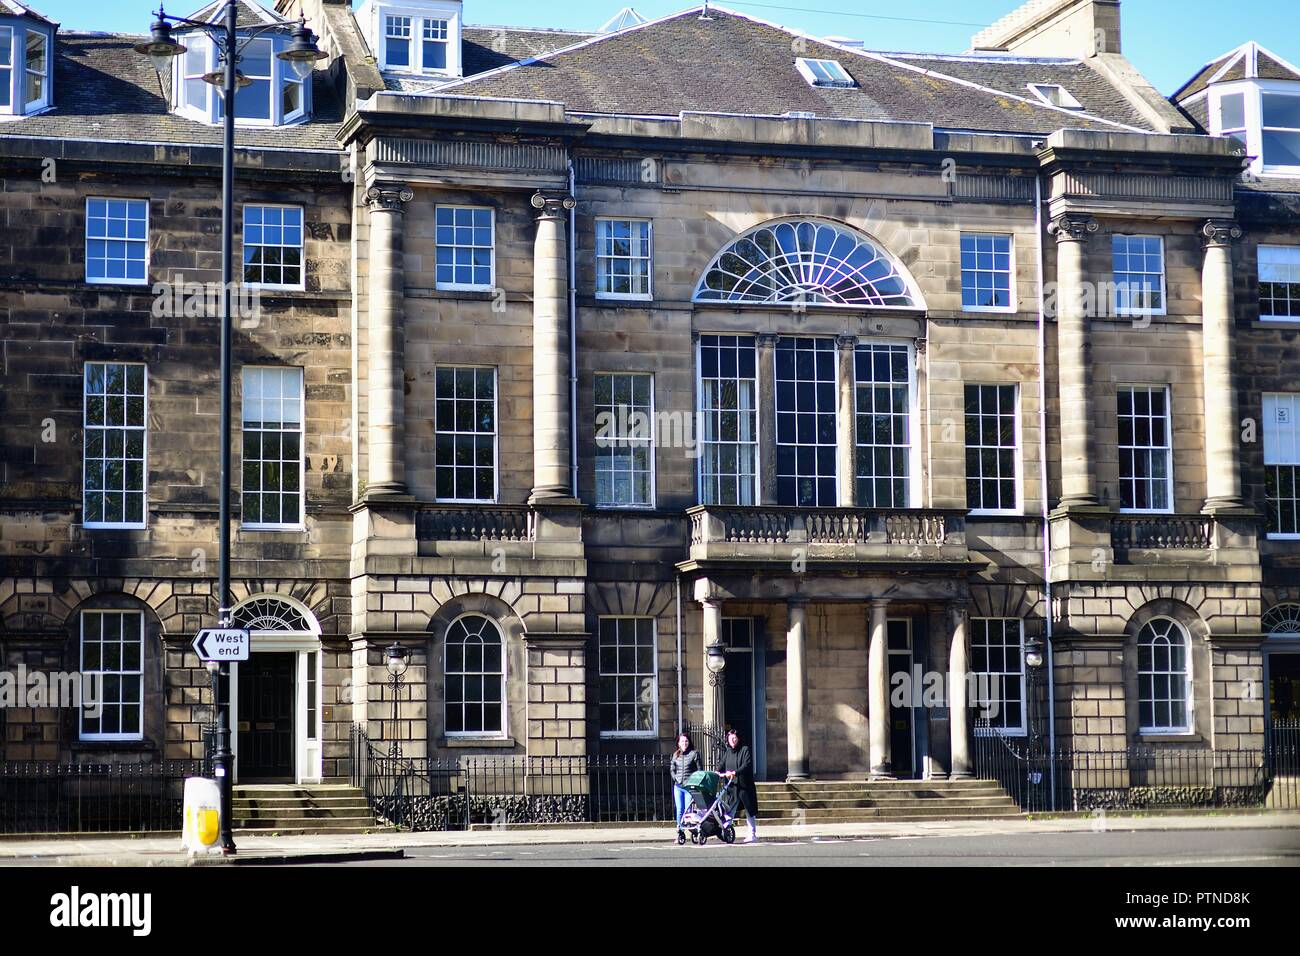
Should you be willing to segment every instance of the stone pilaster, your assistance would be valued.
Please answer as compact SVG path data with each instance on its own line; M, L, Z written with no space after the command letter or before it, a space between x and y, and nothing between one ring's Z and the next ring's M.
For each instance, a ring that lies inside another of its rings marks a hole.
M539 210L534 246L533 279L533 413L534 478L531 501L572 497L570 462L570 376L566 216L576 203L570 196L553 196L537 192L531 199L532 206Z
M1243 508L1239 444L1237 440L1238 404L1233 378L1234 330L1235 322L1232 243L1243 235L1241 227L1231 221L1211 220L1203 224L1204 256L1202 278L1203 317L1203 353L1205 436L1207 495L1203 511L1208 513Z
M757 338L757 398L759 441L758 446L759 464L759 504L769 506L777 504L776 439L775 411L775 350L777 335L761 334Z
M366 489L367 496L404 495L408 492L405 475L404 382L404 326L403 205L413 199L413 191L405 185L384 183L371 186L366 194L370 209L368 393L369 409L368 444L369 464Z
M870 754L870 774L873 779L893 779L892 766L889 695L888 638L887 623L888 599L873 599L870 603L868 671L868 723Z
M787 780L803 780L808 778L807 666L806 653L806 607L804 602L793 600L789 602L786 665L787 689Z
M1098 223L1090 217L1069 214L1059 217L1049 228L1057 240L1057 317L1061 454L1062 509L1098 506L1095 460L1093 449L1093 406L1089 320L1084 310L1085 258L1087 237L1098 230Z
M848 334L837 337L838 381L837 426L837 445L839 481L839 503L841 507L856 507L856 448L855 381L855 353L857 338Z

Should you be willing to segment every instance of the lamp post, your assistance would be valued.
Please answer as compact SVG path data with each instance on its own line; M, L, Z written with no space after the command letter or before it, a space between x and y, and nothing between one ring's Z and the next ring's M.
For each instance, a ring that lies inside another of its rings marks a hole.
M233 0L226 0L220 20L206 22L166 14L160 5L149 41L134 46L135 51L149 57L160 74L169 68L173 57L184 54L187 49L172 37L172 22L202 29L218 49L221 67L203 78L216 86L224 102L224 130L222 164L222 268L220 358L220 438L218 587L219 625L226 628L231 624L230 575L231 354L232 328L230 301L233 278L233 192L236 89L250 82L237 72L241 51L258 35L284 27L282 23L244 30L241 37L237 22L238 4ZM216 739L213 768L221 790L221 846L224 854L236 853L231 825L232 761L229 712L229 663L222 662L215 681ZM305 79L313 71L315 62L327 56L315 46L315 38L302 18L292 29L290 46L278 54L278 59L289 63L297 75Z
M1024 653L1028 681L1026 706L1028 710L1028 727L1031 748L1038 745L1042 731L1040 724L1038 701L1040 678L1044 664L1043 643L1036 637L1031 637L1026 641Z
M723 689L725 685L726 649L724 644L717 642L709 644L706 648L706 663L709 685L714 689L712 695L713 704L712 713L707 715L707 719L720 733L723 729L724 711Z
M386 650L386 665L391 685L393 737L390 746L390 756L394 762L393 769L396 773L395 763L402 755L400 736L397 730L399 717L399 708L398 704L401 682L409 664L410 650L398 642L394 641Z

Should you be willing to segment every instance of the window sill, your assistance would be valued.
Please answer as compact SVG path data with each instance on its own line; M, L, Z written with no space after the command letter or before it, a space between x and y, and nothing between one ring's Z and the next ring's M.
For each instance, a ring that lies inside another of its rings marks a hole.
M658 733L654 731L622 732L611 731L602 731L598 734L601 740L658 740Z
M469 748L485 748L508 749L516 747L518 743L511 737L485 736L444 736L438 739L438 746L448 749Z
M1139 731L1138 738L1142 743L1203 743L1202 735L1194 731L1180 732L1158 731Z
M69 749L73 752L97 753L112 752L157 752L159 748L150 740L141 738L116 740L102 739L78 739L70 744Z
M626 294L628 295L594 293L594 299L599 302L624 302L647 303L654 301L652 295L642 295Z
M1017 307L971 307L963 306L961 310L963 314L1014 314L1019 311Z

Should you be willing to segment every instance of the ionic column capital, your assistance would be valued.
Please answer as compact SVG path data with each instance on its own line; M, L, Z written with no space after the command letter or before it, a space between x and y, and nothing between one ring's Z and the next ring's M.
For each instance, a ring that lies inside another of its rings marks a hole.
M539 211L538 219L563 218L565 212L572 210L576 207L576 201L571 195L546 193L539 190L531 197L530 202L533 207Z
M849 351L855 350L858 342L857 336L846 334L839 334L836 339L836 344L838 349Z
M1238 223L1229 220L1210 219L1202 225L1200 230L1203 246L1229 246L1244 235L1244 231Z
M1087 236L1098 231L1099 225L1095 218L1090 216L1076 213L1066 213L1056 218L1050 225L1048 231L1057 239L1058 243L1071 242L1083 242Z
M759 348L775 348L779 338L778 334L772 333L760 333L755 336L756 344Z
M396 183L378 183L368 188L366 194L367 203L373 210L392 211L401 211L403 204L411 201L414 197L414 192L408 185Z

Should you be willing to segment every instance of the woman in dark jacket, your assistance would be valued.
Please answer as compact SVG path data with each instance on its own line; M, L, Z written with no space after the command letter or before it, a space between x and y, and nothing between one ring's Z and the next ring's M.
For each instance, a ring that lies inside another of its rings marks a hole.
M739 734L734 728L727 731L727 746L723 752L719 770L723 776L734 780L737 788L740 803L744 807L749 824L749 835L745 842L751 843L757 840L756 820L758 811L757 795L753 772L753 763L749 746L741 744Z
M674 802L679 835L681 831L681 820L686 810L691 804L691 796L684 788L689 777L694 773L704 769L702 758L692 745L689 735L683 732L677 737L677 748L672 756L670 765L673 788Z

